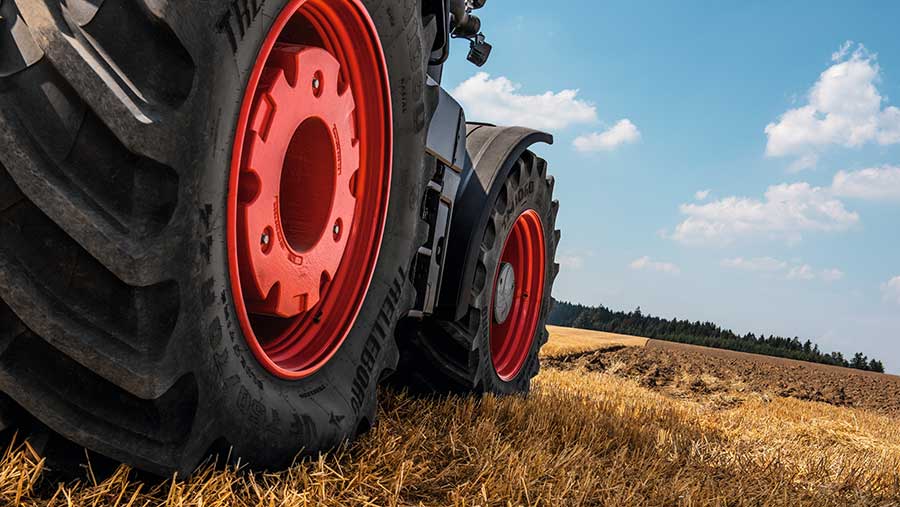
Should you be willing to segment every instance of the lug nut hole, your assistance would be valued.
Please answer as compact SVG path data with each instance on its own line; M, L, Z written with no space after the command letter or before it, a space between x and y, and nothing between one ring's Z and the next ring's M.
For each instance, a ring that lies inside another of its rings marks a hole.
M314 75L312 82L312 87L313 93L315 97L319 97L322 95L324 88L324 75L321 71L317 71Z
M260 241L260 246L263 253L268 254L271 250L272 244L274 240L273 235L273 231L271 227L266 227L261 236Z
M338 218L333 227L333 238L335 242L340 241L343 231L343 226L342 219Z

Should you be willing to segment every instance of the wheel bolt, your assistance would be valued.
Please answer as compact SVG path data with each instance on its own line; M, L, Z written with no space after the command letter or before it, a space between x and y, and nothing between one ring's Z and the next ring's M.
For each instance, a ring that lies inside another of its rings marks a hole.
M340 234L341 228L339 223L335 223L333 230L333 232L335 236L339 236Z
M263 246L267 246L270 242L270 238L269 234L264 232L261 237L261 243Z
M319 89L321 84L319 79L318 78L314 78L312 82L312 85L315 91Z

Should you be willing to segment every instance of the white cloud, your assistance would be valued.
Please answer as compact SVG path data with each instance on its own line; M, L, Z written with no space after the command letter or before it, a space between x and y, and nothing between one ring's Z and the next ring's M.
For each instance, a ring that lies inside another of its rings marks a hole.
M814 169L818 163L818 155L812 154L806 154L797 159L788 166L788 171L792 173L797 173L809 169Z
M644 256L631 262L629 266L634 270L650 270L674 275L678 275L681 271L679 267L672 263L655 261L648 256Z
M570 270L579 270L583 268L585 263L584 257L576 255L558 255L556 258L556 262L558 262L563 269Z
M837 62L845 59L853 45L853 41L847 40L842 44L837 52L832 53L831 57L832 61Z
M838 281L844 278L845 274L842 270L832 268L834 269L826 269L821 272L821 279L827 282L831 282Z
M815 274L812 267L806 264L791 267L788 272L786 276L788 280L811 280L815 279Z
M526 95L521 93L521 86L502 76L493 78L487 73L479 72L455 88L451 94L464 105L466 110L473 114L477 113L478 117L474 119L496 123L502 125L520 125L535 129L554 130L562 129L574 124L591 123L597 121L597 112L594 104L578 99L578 90L570 89L557 92L548 91L539 95Z
M900 304L900 276L897 276L882 285L882 289L885 299Z
M844 277L844 273L837 268L818 270L807 264L796 262L791 263L771 257L761 257L746 259L741 257L730 259L723 259L720 264L724 267L752 272L770 274L778 274L788 280L799 280L803 281L820 280L827 282L834 282L840 280Z
M747 259L740 257L732 259L725 259L720 263L724 267L737 269L756 272L769 272L780 271L786 269L788 265L786 262L770 257L762 257Z
M801 239L804 232L833 232L846 230L859 222L859 215L848 210L842 200L849 198L876 201L900 201L900 166L886 166L852 171L838 171L829 187L814 187L804 182L770 186L762 199L733 196L702 204L710 194L709 190L695 192L694 199L702 203L687 203L680 206L681 213L687 216L670 235L663 230L662 236L687 244L729 244L739 239L762 234L795 242Z
M868 52L864 46L860 45L850 53L851 43L846 43L832 56L834 64L823 72L808 94L808 103L798 108L788 110L774 123L770 123L765 129L768 139L766 154L773 157L795 156L799 159L790 166L793 171L814 167L820 151L829 146L857 147L874 142L883 145L900 143L900 109L893 106L882 107L885 101L875 85L880 81L880 68L877 62L877 55Z
M870 200L900 200L900 167L885 166L881 168L872 168L855 171L840 171L833 177L832 190L833 194L837 196Z
M842 202L831 195L830 189L810 186L807 182L769 186L763 199L731 196L704 204L682 204L679 211L686 217L669 237L684 244L729 244L739 239L760 235L784 239L793 242L799 241L805 232L826 232L845 231L860 221L857 213L848 211Z
M621 119L614 126L603 132L597 132L577 137L573 142L574 147L581 152L588 152L611 151L623 145L635 143L640 140L641 134L638 128L628 119Z

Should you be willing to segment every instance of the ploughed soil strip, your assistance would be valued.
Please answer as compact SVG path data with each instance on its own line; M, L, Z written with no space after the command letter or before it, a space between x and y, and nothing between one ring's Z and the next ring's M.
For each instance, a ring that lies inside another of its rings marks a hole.
M590 371L600 371L635 380L641 385L674 397L691 400L715 408L732 408L750 399L770 399L774 397L788 397L840 406L860 408L896 417L900 416L900 377L745 353L654 340L650 340L645 347L613 347L594 351L544 358L543 363L546 367L564 370L585 368Z

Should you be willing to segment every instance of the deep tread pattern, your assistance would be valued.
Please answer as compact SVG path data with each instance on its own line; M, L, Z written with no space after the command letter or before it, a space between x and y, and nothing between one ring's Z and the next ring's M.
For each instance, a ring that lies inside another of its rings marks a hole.
M28 133L27 139L15 139L20 144L31 143L48 163L51 174L57 184L72 187L66 192L79 194L95 208L108 216L112 227L139 237L159 232L170 221L177 199L178 176L172 169L152 160L129 152L88 108L71 87L53 68L45 65L40 65L11 79L12 89L7 96L14 99L5 102L9 122L19 127L16 131ZM49 117L56 121L47 123Z
M112 457L157 470L168 460L178 461L194 418L197 401L197 387L190 375L185 375L167 390L151 400L136 397L77 363L30 331L5 303L0 300L0 390L33 415L50 424L77 427L87 445Z
M173 137L184 124L176 108L184 105L194 83L193 65L167 27L147 11L143 2L27 1L3 0L0 13L16 22L11 32L0 26L0 311L0 390L42 421L102 453L151 470L164 471L183 462L198 403L198 384L181 362L173 337L182 332L183 296L173 276L171 253L181 233L174 228L183 178L158 155L171 153L164 139ZM146 41L139 60L117 61L130 44L122 44L139 34Z
M169 215L175 203L169 189L161 192L165 197L160 201L152 202L151 197L162 189L169 188L170 182L135 199L135 204L127 214L121 207L118 217L92 197L91 189L102 186L102 182L85 174L86 185L82 188L68 173L69 163L55 164L15 128L19 123L13 116L0 120L0 144L5 150L6 173L22 192L65 232L87 248L91 254L102 262L117 276L127 283L139 286L151 285L165 278L167 259L159 257L158 252L170 246L168 240L162 235L161 217ZM110 172L120 178L128 174L129 166L126 161L122 166L106 165ZM99 190L93 195L111 195L108 190ZM126 176L130 184L139 179ZM151 213L133 213L142 209ZM120 193L115 199L125 199Z
M299 387L270 377L255 363L234 323L224 246L224 205L235 111L256 48L283 1L29 0L0 0L0 13L15 25L0 25L0 391L60 435L115 459L160 474L190 471L211 449L231 447L260 466L276 466L306 444L308 453L326 449L376 421L376 383L395 369L400 358L394 340L396 323L416 299L403 257L416 248L409 236L424 239L425 229L414 212L428 176L421 166L424 150L407 149L424 143L428 114L434 109L425 96L424 71L427 58L417 0L366 0L394 61L391 70L396 140L396 192L390 208L392 233L385 238L383 250L394 252L373 284L379 292L364 312L374 325L358 326L363 340L348 341L332 371ZM241 28L238 52L215 27L223 14L238 16ZM354 406L350 371L364 384ZM254 21L246 7L260 7Z
M27 331L27 329L6 304L0 299L0 357L4 353L13 340Z
M171 134L190 120L182 111L189 101L191 87L185 88L185 83L194 83L195 65L184 62L187 52L170 30L143 7L116 7L125 4L141 4L145 2L104 2L92 18L88 5L97 3L84 0L62 3L57 0L18 1L17 5L35 41L39 44L45 56L37 65L50 65L97 115L128 150L165 163L174 153L179 139ZM115 27L113 36L94 37L87 28L100 21L104 27ZM125 16L119 25L105 19L107 10L114 17L117 13ZM141 53L142 59L128 62L128 51ZM133 34L122 30L130 27L148 38L146 42ZM84 27L77 24L91 17ZM82 6L72 10L70 4Z
M168 462L177 462L185 439L193 423L197 400L197 388L191 376L185 376L167 392L151 401L133 396L88 370L59 352L26 329L10 340L0 356L0 389L32 414L54 427L76 425L80 430L84 444L112 457L156 469Z
M158 392L159 364L147 360L161 358L179 316L179 297L176 286L171 282L145 287L132 287L125 284L79 246L21 193L0 165L0 298L7 301L28 324L30 328L40 332L45 339L87 366L121 380L132 392L150 395Z
M405 321L400 331L401 363L397 383L415 392L434 393L486 393L507 394L528 393L532 379L539 372L538 352L548 339L545 323L552 304L552 288L560 266L553 261L561 235L555 227L559 201L552 201L553 177L547 175L547 162L527 150L512 169L494 205L493 213L483 234L479 258L472 285L472 304L464 317L458 321L448 321L430 317L421 322L411 320ZM503 230L504 218L513 213L518 214L517 208L509 203L508 196L530 181L540 182L533 206L542 215L548 252L547 279L541 311L542 319L538 326L532 348L520 374L510 382L503 382L497 375L491 362L489 341L491 291L492 287L488 280L493 279L493 268L489 268L499 257L503 242L497 231Z
M9 1L0 3L0 17L8 29L0 29L0 78L12 75L35 63L43 57L43 53L32 37L19 12L15 3Z
M194 65L189 55L170 28L151 13L143 2L137 1L122 2L112 1L103 2L99 7L86 0L61 2L63 14L73 31L82 30L81 35L97 55L104 59L108 67L115 72L120 80L131 82L139 93L135 98L172 107L178 107L189 95L193 81ZM141 44L122 44L123 40L140 40Z
M172 168L132 151L108 126L117 124L119 116L113 110L101 118L85 99L61 73L52 60L44 59L0 82L0 100L4 113L0 121L0 141L7 169L24 193L52 219L121 278L130 284L145 285L159 282L167 267L159 264L162 257L157 253L171 246L158 236L172 219L177 206L179 177ZM38 8L29 2L29 9Z

